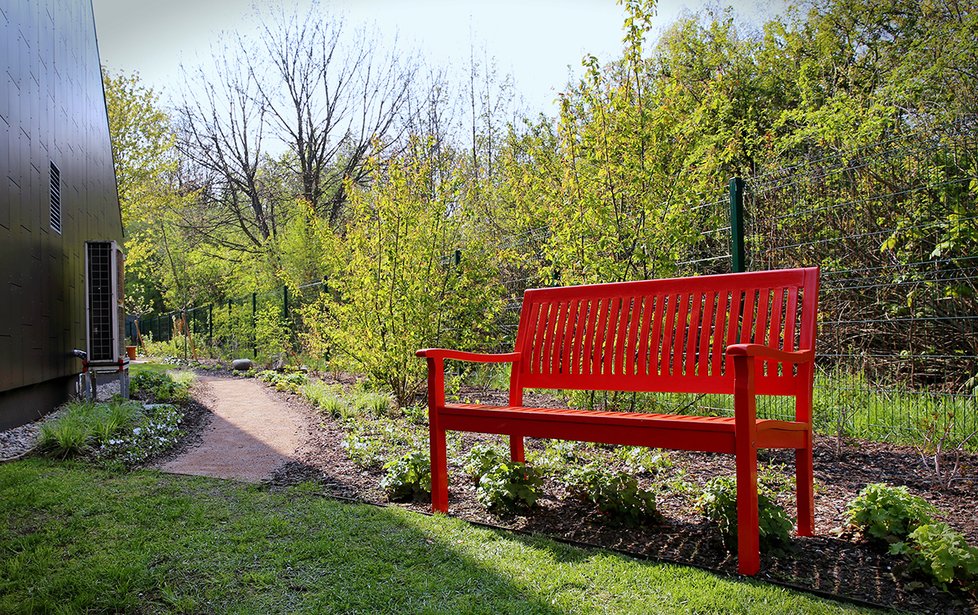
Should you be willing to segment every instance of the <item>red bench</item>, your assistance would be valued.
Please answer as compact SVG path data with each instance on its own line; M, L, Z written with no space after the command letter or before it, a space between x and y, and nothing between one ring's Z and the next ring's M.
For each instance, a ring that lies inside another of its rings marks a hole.
M423 349L415 354L427 360L433 511L448 512L446 430L509 435L512 459L524 461L523 437L550 438L733 454L736 458L738 514L738 570L753 576L760 568L757 481L757 449L762 448L795 449L798 535L812 535L814 522L811 418L814 350L819 279L818 268L797 269L529 290L525 292L514 352L491 355L443 349ZM523 407L523 392L525 388L666 392L734 395L734 417L714 417ZM512 362L508 406L445 402L444 361L449 359L487 363ZM795 421L756 419L755 395L794 396Z

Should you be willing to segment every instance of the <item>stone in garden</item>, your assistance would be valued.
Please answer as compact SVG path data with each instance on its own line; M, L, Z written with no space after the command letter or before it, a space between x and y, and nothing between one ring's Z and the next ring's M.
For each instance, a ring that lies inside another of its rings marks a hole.
M253 368L253 362L249 359L243 358L241 359L234 359L232 362L232 369L238 371L244 371Z

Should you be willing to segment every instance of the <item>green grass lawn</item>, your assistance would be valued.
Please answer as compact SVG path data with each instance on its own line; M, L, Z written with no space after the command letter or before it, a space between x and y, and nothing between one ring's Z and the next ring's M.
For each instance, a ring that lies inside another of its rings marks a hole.
M426 516L397 509L345 504L313 495L304 485L281 491L208 479L165 475L151 471L114 473L83 464L32 459L0 466L0 613L106 611L171 612L293 612L570 613L574 612L693 613L853 613L856 609L753 581L728 579L694 569L639 561L606 552L576 549L558 543L479 528L451 518Z

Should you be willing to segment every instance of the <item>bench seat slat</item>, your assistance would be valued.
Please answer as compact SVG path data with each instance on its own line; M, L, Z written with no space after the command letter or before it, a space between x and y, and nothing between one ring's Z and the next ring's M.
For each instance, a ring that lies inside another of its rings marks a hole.
M474 432L506 434L515 430L526 436L542 438L557 438L627 445L636 445L708 452L733 453L735 442L734 418L730 417L712 417L593 411L559 408L545 408L514 406L493 406L477 404L448 404L442 408L441 417L445 429ZM759 445L768 448L797 448L804 444L808 428L802 423L762 419L757 421L757 439Z
M646 423L656 428L707 431L734 431L734 418L691 415L680 415L587 410L564 408L547 408L520 406L496 406L481 404L455 404L449 403L442 407L445 414L456 412L465 414L482 413L495 419L516 418L531 416L545 420L564 421L575 421L583 423L602 423L628 425ZM771 419L756 419L757 431L769 429L792 431L803 431L808 428L804 423L791 421L782 421Z

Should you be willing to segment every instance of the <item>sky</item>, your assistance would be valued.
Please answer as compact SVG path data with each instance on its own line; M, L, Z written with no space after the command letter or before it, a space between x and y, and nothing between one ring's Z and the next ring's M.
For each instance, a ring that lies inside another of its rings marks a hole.
M581 59L588 53L605 62L620 55L624 9L613 0L320 0L319 10L342 16L348 26L371 26L387 39L397 37L399 48L417 49L427 64L462 73L474 48L477 59L492 58L501 74L510 74L526 112L555 114L555 98L573 76L580 76ZM207 64L211 45L223 31L253 34L257 28L250 0L93 0L101 61L111 71L138 72L145 84L158 92L164 104L177 93L181 79L180 64L190 69ZM744 23L756 25L780 10L779 0L728 0ZM685 11L705 7L705 1L661 0L656 14L657 30L664 29ZM263 0L262 7L278 5L304 10L312 0Z

